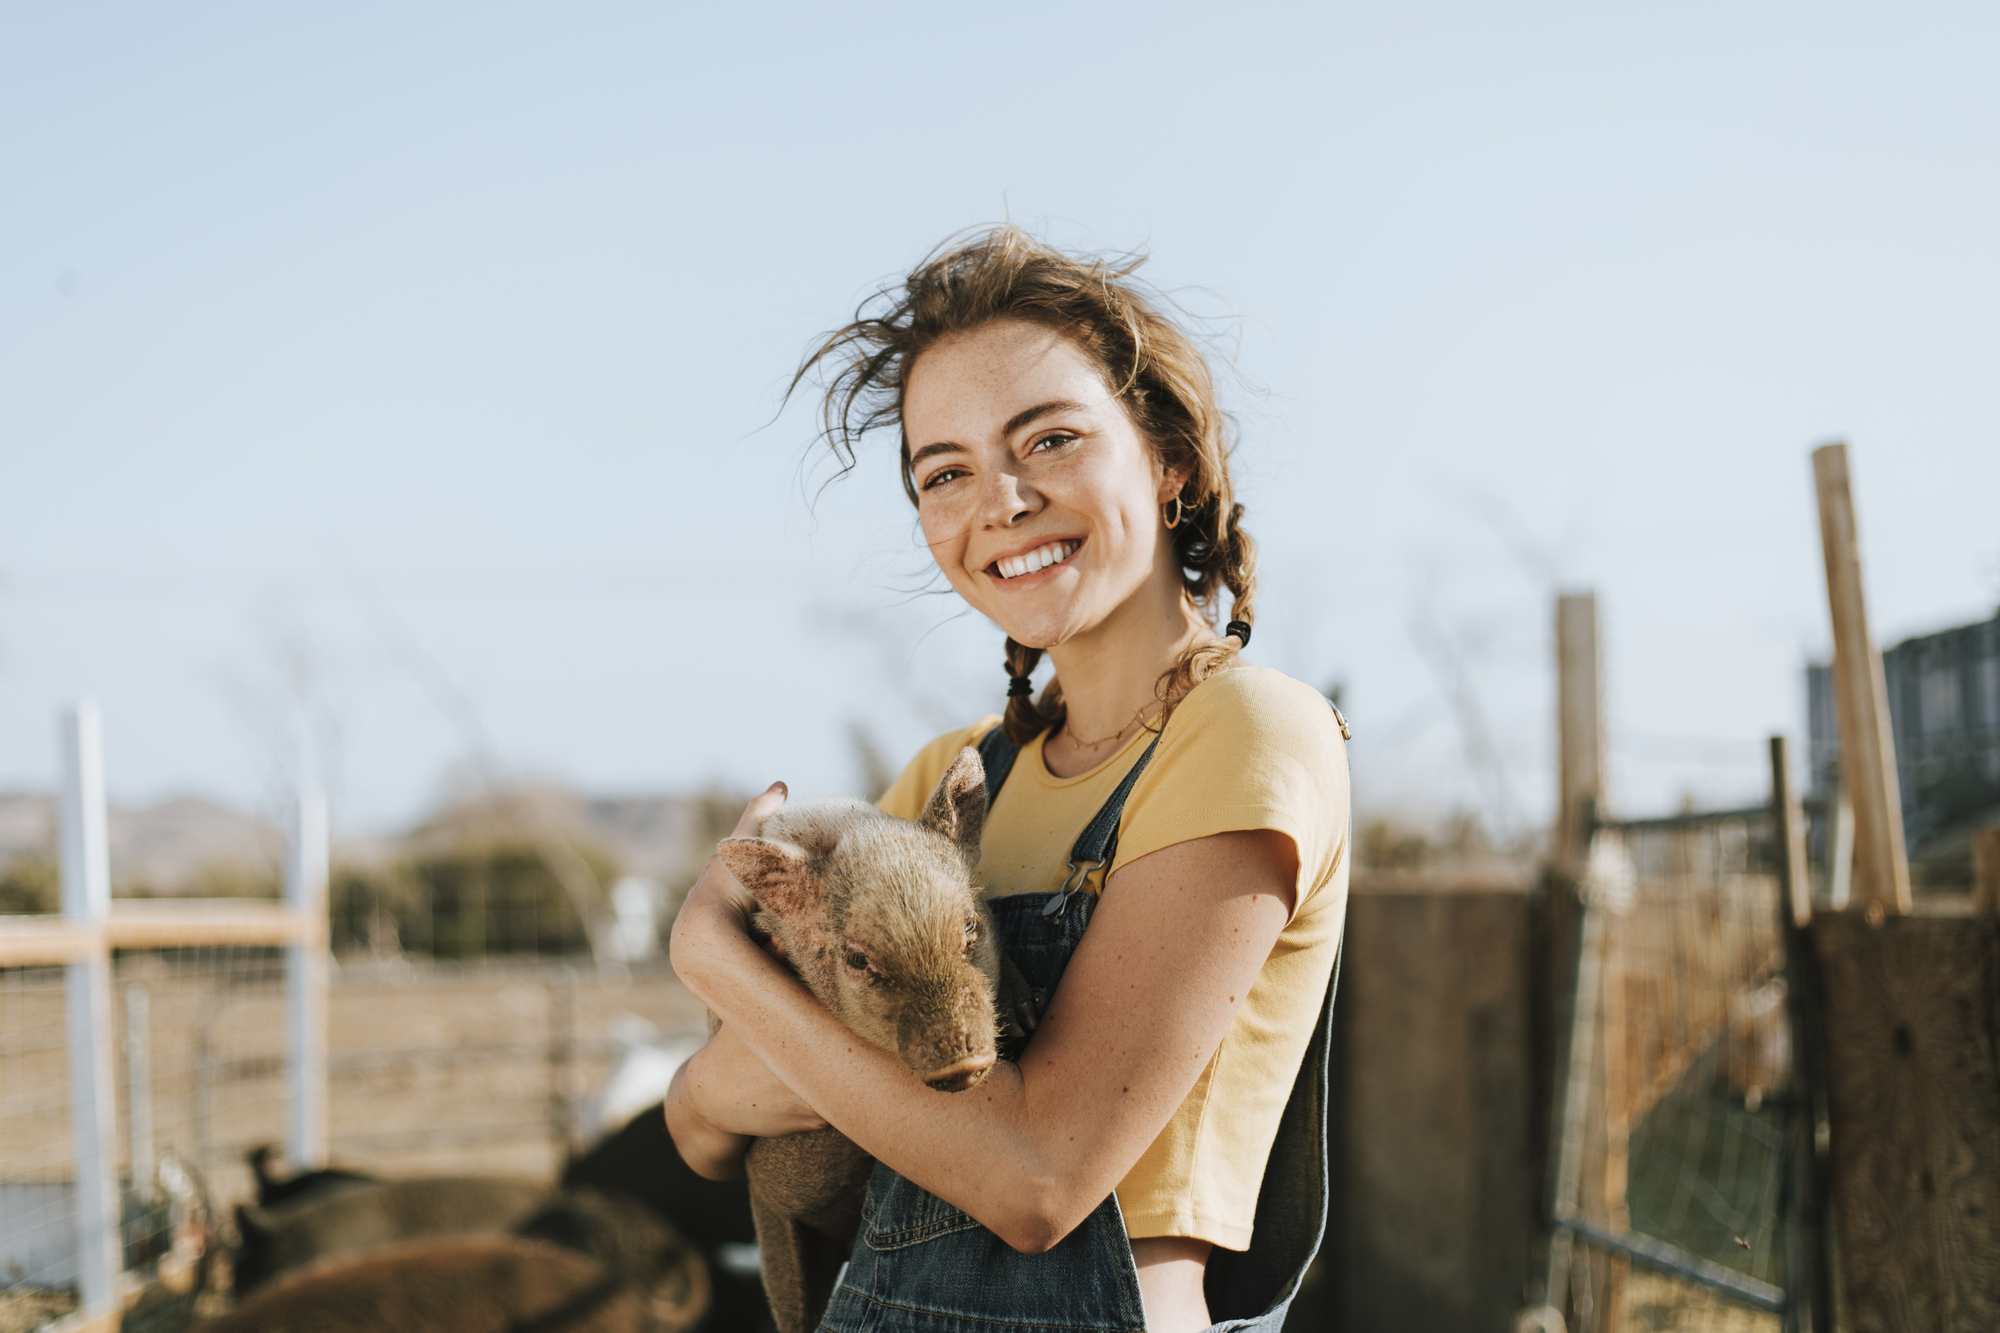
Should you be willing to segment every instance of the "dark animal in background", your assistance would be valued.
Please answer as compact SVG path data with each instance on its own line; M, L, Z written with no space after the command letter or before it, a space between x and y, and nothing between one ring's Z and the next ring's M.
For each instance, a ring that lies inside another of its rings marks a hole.
M711 1310L712 1288L709 1267L702 1254L649 1206L621 1192L583 1186L564 1190L514 1229L518 1237L552 1243L598 1260L637 1291L648 1326L663 1333L686 1333Z
M658 1104L567 1163L558 1188L521 1180L376 1180L354 1172L330 1170L280 1178L267 1151L252 1156L260 1187L260 1204L239 1209L238 1293L245 1293L315 1260L377 1290L395 1275L426 1282L423 1263L352 1267L377 1253L386 1218L410 1241L423 1226L544 1240L595 1259L636 1287L651 1326L670 1331L700 1326L715 1333L769 1333L771 1322L755 1266L754 1231L745 1183L707 1181L685 1166L667 1133Z
M306 1195L328 1193L350 1185L377 1183L377 1177L340 1169L324 1168L292 1173L281 1177L273 1165L283 1159L274 1145L265 1144L254 1148L247 1157L257 1185L257 1206L267 1209Z
M198 1326L200 1333L531 1333L681 1333L650 1321L643 1291L599 1259L546 1242L510 1236L473 1236L400 1243L290 1273L244 1301L232 1313Z
M916 822L900 820L859 801L814 801L786 807L765 822L761 837L723 840L717 853L760 906L754 923L820 1001L862 1038L896 1055L921 1078L940 1091L957 1092L979 1083L997 1059L996 991L1003 967L992 923L973 882L986 808L983 765L968 747L949 766ZM804 1333L817 1326L855 1236L872 1159L835 1129L827 1129L754 1141L745 1162L767 1296L779 1333Z
M697 1175L684 1163L667 1131L661 1105L655 1104L569 1162L560 1180L566 1194L594 1188L635 1200L665 1219L706 1256L713 1294L711 1309L702 1327L715 1333L769 1333L773 1325L754 1259L756 1237L745 1180L715 1181Z
M275 1206L239 1205L236 1216L240 1245L236 1260L236 1291L246 1292L290 1269L384 1244L421 1238L505 1233L534 1212L555 1192L546 1181L497 1177L438 1178L340 1183L296 1196Z
M203 1327L219 1332L292 1330L296 1333L456 1333L460 1330L601 1330L607 1333L690 1333L710 1310L711 1286L705 1258L646 1204L615 1192L580 1186L548 1198L506 1236L462 1235L377 1246L319 1261L281 1276L244 1300L230 1316Z

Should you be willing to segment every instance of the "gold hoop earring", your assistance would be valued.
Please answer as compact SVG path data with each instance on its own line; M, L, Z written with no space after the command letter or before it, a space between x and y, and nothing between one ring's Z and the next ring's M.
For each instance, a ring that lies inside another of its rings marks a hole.
M1182 518L1182 503L1178 493L1171 502L1172 514L1171 518L1166 517L1167 506L1162 505L1162 515L1165 527L1171 530L1177 528Z

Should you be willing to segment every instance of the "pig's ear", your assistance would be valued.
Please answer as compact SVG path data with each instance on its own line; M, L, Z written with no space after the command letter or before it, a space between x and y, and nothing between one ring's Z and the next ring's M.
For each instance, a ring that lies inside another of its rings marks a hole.
M983 765L976 749L966 747L959 752L928 799L918 823L945 835L958 845L971 863L977 864L987 805Z
M781 916L795 916L818 908L823 886L819 878L810 871L805 851L794 845L761 838L729 838L718 843L718 854L737 880L755 897L760 906Z

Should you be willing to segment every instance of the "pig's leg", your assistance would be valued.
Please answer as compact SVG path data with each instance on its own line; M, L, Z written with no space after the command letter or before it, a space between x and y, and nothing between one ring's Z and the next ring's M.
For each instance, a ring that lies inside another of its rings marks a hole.
M860 1210L873 1159L831 1127L787 1136L756 1140L746 1158L764 1285L779 1333L812 1333L830 1301L840 1267L850 1253L859 1224Z
M850 1241L859 1224L861 1204L874 1160L837 1130L830 1127L795 1134L755 1140L745 1159L755 1191L784 1215L797 1218L818 1231Z
M751 1209L757 1240L762 1282L778 1333L810 1333L814 1325L808 1318L811 1302L807 1289L809 1228L765 1198L754 1182L750 1194ZM818 1308L823 1312L825 1301L821 1300Z

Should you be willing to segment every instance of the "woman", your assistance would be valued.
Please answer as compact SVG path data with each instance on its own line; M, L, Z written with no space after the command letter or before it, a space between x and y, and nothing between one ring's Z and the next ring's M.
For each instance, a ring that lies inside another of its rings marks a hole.
M823 1325L827 1330L969 1328L1000 1324L1187 1332L1227 1318L1275 1328L1324 1222L1324 1015L1345 906L1348 821L1343 724L1314 689L1239 660L1251 634L1255 554L1232 494L1223 419L1201 351L1115 269L1056 252L1007 227L940 251L805 363L835 367L826 402L828 438L850 466L857 436L876 425L901 426L903 477L929 551L956 593L1008 633L1006 717L946 734L924 749L882 799L883 809L910 818L961 746L980 746L991 801L979 874L1010 956L1053 996L1026 1049L965 1094L928 1089L889 1054L854 1041L746 933L747 894L713 861L675 922L672 962L724 1027L676 1076L666 1116L683 1156L706 1176L733 1175L749 1138L833 1124L877 1159L860 1240ZM749 833L785 799L779 783L748 808L738 833ZM1037 702L1028 679L1046 652L1055 674ZM1226 635L1212 625L1223 589L1232 595Z

